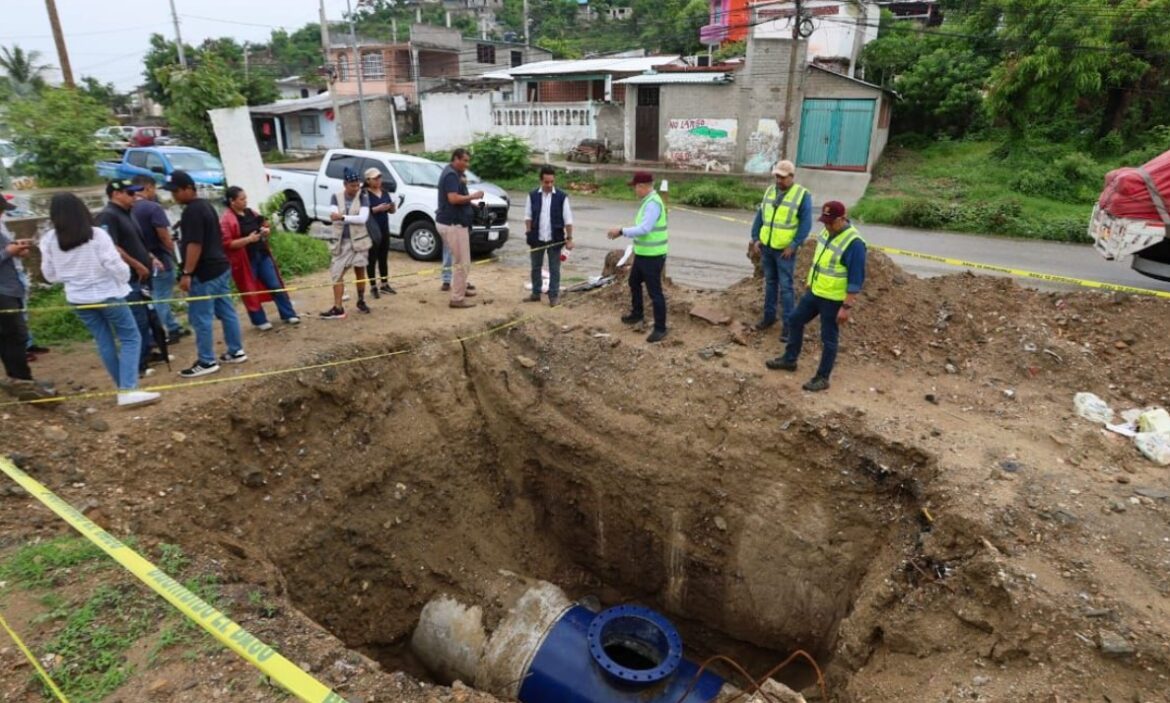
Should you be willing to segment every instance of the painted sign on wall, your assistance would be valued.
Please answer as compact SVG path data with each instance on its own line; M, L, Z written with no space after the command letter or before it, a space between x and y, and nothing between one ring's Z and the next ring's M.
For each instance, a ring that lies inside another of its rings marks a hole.
M745 173L767 174L779 158L783 135L781 128L776 119L759 119L756 130L748 138L745 151Z
M666 137L666 150L663 157L665 161L678 168L687 168L718 172L729 172L735 157L738 121L734 119L697 119L668 119Z

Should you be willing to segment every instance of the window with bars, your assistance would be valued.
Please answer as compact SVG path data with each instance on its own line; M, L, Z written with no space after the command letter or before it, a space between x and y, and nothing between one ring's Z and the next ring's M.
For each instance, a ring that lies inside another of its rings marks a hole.
M300 115L299 120L300 133L303 135L310 135L314 136L321 135L320 120L319 115Z
M383 54L380 52L367 52L362 54L362 77L368 79L380 79L385 78L385 74Z
M338 66L338 80L343 81L347 81L351 80L351 64L349 56L346 53L339 56L337 64Z
M477 52L477 62L483 64L496 64L496 48L494 45L486 44L477 44L476 50Z

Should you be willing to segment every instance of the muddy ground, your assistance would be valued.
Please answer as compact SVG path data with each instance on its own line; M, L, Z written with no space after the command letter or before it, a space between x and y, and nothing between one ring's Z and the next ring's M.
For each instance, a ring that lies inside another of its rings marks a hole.
M1167 470L1146 460L1126 441L1074 416L1072 394L1091 390L1122 408L1170 402L1167 303L1123 295L1029 292L1007 280L961 275L919 281L875 254L865 295L847 329L830 392L801 392L820 352L814 328L798 373L770 372L762 363L780 351L774 332L758 335L743 328L761 312L758 286L750 280L718 293L669 288L671 336L656 346L618 321L628 295L623 286L568 297L559 309L520 303L526 270L502 263L475 267L479 307L452 311L430 275L401 278L399 295L373 302L374 314L245 333L249 364L227 368L210 384L167 393L162 405L120 413L106 397L41 407L2 406L6 449L34 477L156 561L180 548L179 577L214 583L217 603L246 627L352 701L491 700L471 691L434 687L404 646L422 606L439 591L474 600L500 568L552 581L575 597L652 605L676 620L693 657L729 654L758 677L797 648L817 658L833 701L1167 701L1170 596ZM76 660L58 650L68 613L102 587L141 596L140 619L110 701L284 700L246 664L195 632L172 638L176 618L114 567L50 567L43 584L0 583L2 612L59 676ZM0 562L70 530L17 488L0 487ZM34 371L72 392L108 388L91 348L81 345L37 360ZM0 643L0 698L24 703L44 698L17 649ZM241 374L380 355L357 363L238 382L218 382ZM776 677L818 699L810 668L789 668ZM304 313L328 308L326 288L295 296ZM731 325L714 325L687 315L700 305L730 314ZM91 628L126 618L123 610L107 609ZM174 370L190 360L192 343L182 342ZM396 257L399 273L422 268Z

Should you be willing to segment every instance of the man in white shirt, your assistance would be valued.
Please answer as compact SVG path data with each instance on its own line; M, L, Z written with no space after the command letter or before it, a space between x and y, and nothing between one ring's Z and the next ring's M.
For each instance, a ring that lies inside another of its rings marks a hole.
M550 306L555 307L559 302L561 249L572 250L574 245L572 238L573 226L572 213L567 194L555 188L555 170L546 164L540 171L541 187L532 191L526 200L525 221L527 243L530 248L532 293L525 302L540 302L542 286L542 264L547 251L549 275L548 297Z

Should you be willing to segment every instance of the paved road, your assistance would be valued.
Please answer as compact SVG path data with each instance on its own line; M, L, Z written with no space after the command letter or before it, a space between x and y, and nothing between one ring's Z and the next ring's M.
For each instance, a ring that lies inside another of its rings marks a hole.
M1090 246L863 225L860 229L869 243L925 253L1038 272L1170 292L1170 285L1142 276L1129 269L1129 262L1112 262L1102 259ZM671 252L671 275L679 282L702 288L723 288L751 274L751 265L745 255L752 213L738 210L688 210L670 209ZM605 253L618 245L605 239L604 232L612 227L631 223L637 208L634 203L579 196L572 200L578 246L569 258L573 269L583 275L599 273ZM922 277L958 272L956 267L909 257L894 257L908 271ZM512 258L523 252L523 199L515 193L512 220L514 236L504 250ZM1031 279L1020 279L1023 285L1056 289L1068 287Z

